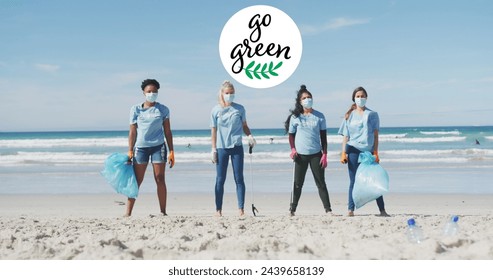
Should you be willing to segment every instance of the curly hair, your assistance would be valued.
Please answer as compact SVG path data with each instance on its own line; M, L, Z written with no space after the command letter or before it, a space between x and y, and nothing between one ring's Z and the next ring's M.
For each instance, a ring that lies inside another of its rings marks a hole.
M141 89L144 90L147 85L154 85L158 90L160 87L160 85L158 81L154 79L147 79L143 81L142 80Z

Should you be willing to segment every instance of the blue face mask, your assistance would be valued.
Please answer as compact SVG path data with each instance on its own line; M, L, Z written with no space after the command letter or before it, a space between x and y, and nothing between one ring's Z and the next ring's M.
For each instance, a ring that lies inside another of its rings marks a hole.
M313 104L313 102L312 98L307 98L301 101L301 105L305 108L308 109L312 108Z
M366 98L355 98L354 100L354 104L355 102L357 106L362 108L365 107L366 103Z
M363 108L361 107L365 107L367 99L365 98L355 98L355 103L357 106Z
M153 103L157 100L158 94L157 92L153 92L149 93L145 93L146 99L149 102Z
M232 103L234 99L235 95L236 94L223 94L224 101L228 103Z

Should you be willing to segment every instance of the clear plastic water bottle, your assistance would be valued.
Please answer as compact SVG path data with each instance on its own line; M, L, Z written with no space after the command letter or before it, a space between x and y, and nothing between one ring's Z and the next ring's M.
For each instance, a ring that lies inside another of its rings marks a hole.
M444 228L443 233L446 236L453 236L457 235L459 231L459 227L458 223L459 217L455 215L448 220Z
M407 221L407 225L408 224L406 235L407 234L408 239L411 243L415 243L417 244L421 243L424 239L423 234L421 229L416 223L413 217Z

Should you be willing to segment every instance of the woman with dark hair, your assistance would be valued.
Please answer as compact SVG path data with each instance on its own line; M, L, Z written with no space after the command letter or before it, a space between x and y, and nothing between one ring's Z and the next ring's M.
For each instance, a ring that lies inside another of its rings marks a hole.
M128 155L129 159L133 160L133 165L138 187L142 183L149 160L151 161L154 173L154 177L157 187L157 192L161 213L166 216L166 211L167 189L165 181L165 171L167 151L166 144L167 143L169 150L168 162L171 169L175 162L172 134L170 126L170 112L168 107L156 101L160 86L159 82L153 79L147 79L142 82L141 87L146 101L135 105L130 109L130 127L128 141L129 148ZM126 216L131 216L135 201L135 198L128 198L126 212Z
M377 163L380 161L378 154L379 136L379 126L380 126L378 113L366 107L366 103L368 96L366 90L362 87L358 87L353 91L352 98L353 103L347 112L338 132L343 138L341 158L341 163L348 164L348 168L350 180L348 199L348 216L354 216L355 205L352 196L356 173L359 166L358 159L361 152L369 151L373 154ZM383 196L379 196L376 200L380 212L380 216L390 216L386 213Z
M291 148L291 152L290 156L294 161L295 166L294 171L294 182L290 208L290 215L294 217L301 194L308 166L310 166L321 199L326 213L332 212L329 196L325 180L325 169L327 166L327 144L326 121L324 115L320 112L312 108L313 102L312 94L308 91L305 85L302 85L297 93L295 108L292 110L285 123L285 127L286 133L289 133L289 143Z

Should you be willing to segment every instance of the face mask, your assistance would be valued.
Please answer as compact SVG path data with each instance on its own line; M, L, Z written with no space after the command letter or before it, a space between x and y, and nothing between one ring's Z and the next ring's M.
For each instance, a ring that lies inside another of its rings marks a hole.
M355 98L355 102L357 106L362 108L363 107L367 104L366 103L367 99L365 98Z
M145 93L146 99L149 102L153 103L157 100L158 94L157 92L153 92L149 93Z
M228 103L232 103L234 99L235 95L233 94L223 94L224 101Z
M302 99L301 103L304 108L308 109L312 108L313 102L312 98L307 98L303 100Z

